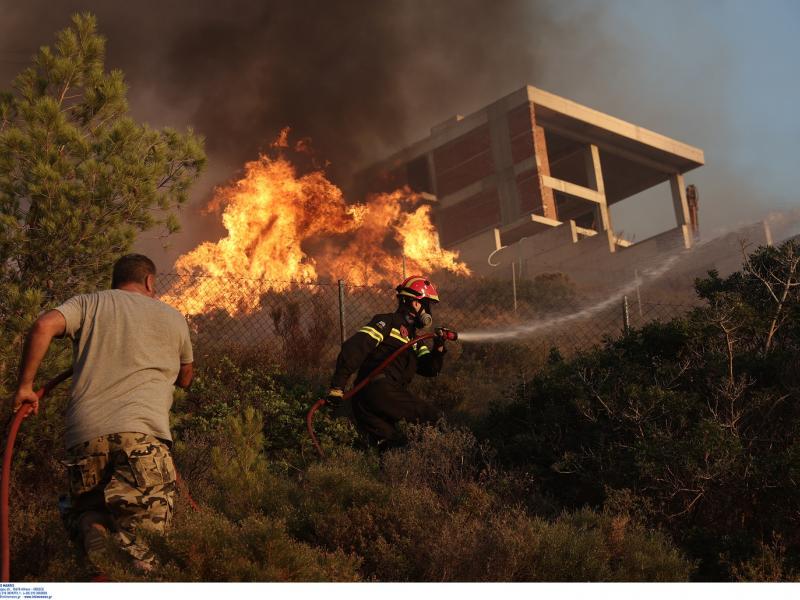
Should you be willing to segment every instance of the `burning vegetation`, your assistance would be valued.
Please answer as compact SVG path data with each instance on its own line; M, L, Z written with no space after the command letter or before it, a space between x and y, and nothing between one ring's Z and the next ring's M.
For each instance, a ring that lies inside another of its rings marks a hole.
M465 275L470 273L456 253L441 248L437 231L431 219L431 205L407 188L371 196L363 204L348 204L340 188L329 181L323 169L316 165L303 175L287 155L289 150L306 154L310 152L307 140L299 141L290 148L286 129L272 145L272 152L246 164L244 176L233 184L218 188L206 210L220 212L228 235L216 243L205 242L175 261L179 280L162 298L186 314L193 315L223 307L229 314L251 312L258 308L261 292L286 290L293 282L312 282L343 279L354 285L376 285L392 282L401 275L403 259L407 270L426 273L443 270ZM232 277L242 281L233 298L212 281L213 277Z

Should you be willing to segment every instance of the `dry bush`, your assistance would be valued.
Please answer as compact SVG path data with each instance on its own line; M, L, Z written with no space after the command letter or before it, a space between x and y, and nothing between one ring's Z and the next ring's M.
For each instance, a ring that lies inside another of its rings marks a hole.
M626 518L586 511L558 516L554 521L532 515L521 503L507 503L503 491L507 491L508 477L501 477L491 466L488 452L468 431L417 427L409 428L409 447L392 451L382 457L382 469L378 470L378 457L345 451L309 469L300 484L297 511L289 526L291 532L310 543L361 557L362 578L384 581L640 581L687 580L692 567L661 533L650 532Z
M619 516L589 512L564 514L539 492L539 483L524 471L501 470L493 461L491 448L478 442L470 430L448 426L407 428L408 446L380 455L351 449L352 437L323 413L318 424L330 457L320 461L309 458L302 418L313 397L305 381L282 378L270 369L223 360L199 372L198 382L188 394L177 394L173 420L176 461L202 510L191 512L183 496L178 499L174 528L165 536L145 535L163 565L154 577L167 581L508 581L649 580L686 579L691 567L660 534L649 532ZM52 504L58 494L51 473L59 469L53 456L26 439L24 463L38 468L23 469L15 495L27 511L15 524L14 574L31 579L71 580L89 577L75 557ZM116 580L138 581L144 578L131 572L128 563L113 553L105 570ZM42 422L36 432L53 437L58 430L58 421ZM33 489L46 500L29 497Z
M800 570L797 565L792 565L786 554L786 546L780 535L775 535L770 543L760 542L756 553L747 560L730 564L730 569L734 580L752 582L800 582ZM727 557L723 557L727 563Z
M200 512L184 512L178 518L173 529L165 536L150 539L151 545L163 564L157 576L163 581L225 581L276 582L343 581L358 581L358 561L340 552L326 552L295 540L287 532L281 521L262 516L251 516L237 523L214 511L207 508Z

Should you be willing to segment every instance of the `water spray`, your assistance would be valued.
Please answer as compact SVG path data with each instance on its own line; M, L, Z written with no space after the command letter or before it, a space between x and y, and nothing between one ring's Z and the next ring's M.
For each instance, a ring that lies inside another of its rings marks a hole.
M697 242L691 249L683 249L668 256L653 267L637 271L637 276L615 290L604 299L577 312L533 321L518 325L497 328L463 331L458 338L463 342L503 341L524 338L548 329L586 318L607 309L619 301L621 297L634 293L643 281L653 281L664 275L680 260L689 256L699 249L709 245L725 236L753 226L753 223L719 230L709 239ZM800 211L792 211L777 215L770 215L769 223L780 226L786 236L798 232L800 224ZM497 266L491 261L491 257L508 246L504 246L490 254L488 261L490 265Z
M482 329L462 332L458 338L463 342L505 341L527 337L546 329L559 326L589 317L608 308L620 300L619 298L635 291L642 281L655 280L670 270L679 259L681 255L672 255L654 267L640 271L639 276L615 290L604 299L577 312L534 321L522 324L494 329Z

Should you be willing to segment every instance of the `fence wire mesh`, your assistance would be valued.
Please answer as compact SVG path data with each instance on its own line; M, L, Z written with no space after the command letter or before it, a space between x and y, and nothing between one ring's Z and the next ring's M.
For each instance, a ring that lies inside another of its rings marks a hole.
M352 335L374 315L394 311L396 304L394 290L387 286L357 286L344 283L312 283L282 282L226 277L187 277L174 274L159 275L158 287L162 299L185 314L189 323L198 363L225 354L248 353L269 357L288 369L298 371L331 371L343 339ZM439 290L442 301L434 307L434 323L460 332L481 330L501 332L538 323L535 332L506 340L538 355L555 347L564 357L600 344L604 339L619 337L627 326L636 328L655 320L666 321L690 311L692 304L645 302L638 293L624 299L596 290L584 293L571 288L563 277L554 275L546 281L463 281L445 284ZM493 344L504 339L484 337L482 343Z

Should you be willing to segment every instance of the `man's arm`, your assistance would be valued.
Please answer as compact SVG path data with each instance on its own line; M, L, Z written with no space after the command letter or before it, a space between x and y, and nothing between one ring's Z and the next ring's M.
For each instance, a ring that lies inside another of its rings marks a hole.
M444 355L446 351L443 340L437 336L434 340L434 349L432 350L421 341L416 348L417 362L417 373L423 376L430 377L434 377L438 375L442 368Z
M331 381L331 390L343 390L351 375L356 372L367 357L382 341L391 329L391 315L375 315L367 325L362 328L342 344L341 350L338 356L335 371Z
M185 364L181 364L178 376L174 384L175 385L184 389L188 389L192 381L193 377L193 363L189 363Z
M33 383L39 367L54 337L64 335L66 328L66 321L64 315L56 310L50 310L39 317L31 328L24 343L17 390L13 400L13 409L15 413L26 401L33 404L34 414L38 414L38 397L33 390Z

